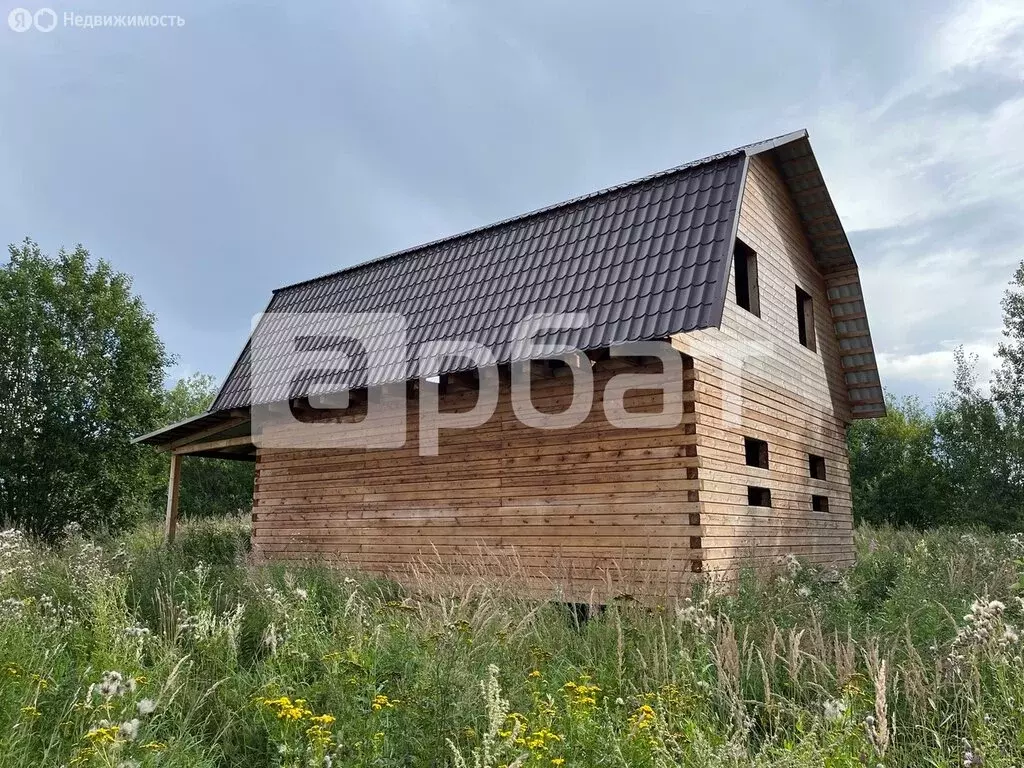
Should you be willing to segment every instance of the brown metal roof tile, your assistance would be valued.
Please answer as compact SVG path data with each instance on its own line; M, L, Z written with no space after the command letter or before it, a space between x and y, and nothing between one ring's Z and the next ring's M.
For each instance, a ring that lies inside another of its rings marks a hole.
M552 334L559 342L582 348L662 337L714 324L712 308L724 290L732 244L729 239L741 190L744 153L737 151L505 222L276 291L267 312L400 312L408 322L408 343L413 352L426 342L448 338L468 338L493 348L501 362L510 362L513 331L517 322L534 312L588 312L592 326ZM313 378L282 369L289 350L284 339L272 344L261 341L259 347L268 360L282 359L282 368L273 381L250 382L252 345L248 343L218 396L213 411L253 404L253 382L260 402L307 394ZM343 389L386 383L367 374L365 355L357 355L335 385ZM390 358L402 359L402 350L385 350ZM406 362L415 363L415 354L405 353Z

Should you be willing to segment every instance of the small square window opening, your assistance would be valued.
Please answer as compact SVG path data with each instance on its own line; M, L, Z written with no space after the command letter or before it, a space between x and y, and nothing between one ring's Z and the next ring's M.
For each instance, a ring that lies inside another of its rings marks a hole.
M734 273L737 304L744 309L760 318L759 298L756 251L737 239L734 250Z
M769 465L768 442L759 439L747 437L744 438L745 449L746 465L756 467L767 469Z

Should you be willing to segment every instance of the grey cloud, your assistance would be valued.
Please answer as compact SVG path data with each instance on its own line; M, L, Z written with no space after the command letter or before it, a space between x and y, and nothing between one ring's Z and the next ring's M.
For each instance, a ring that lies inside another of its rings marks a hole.
M888 133L917 132L944 115L987 115L1019 92L998 78L962 72L951 91L917 86L885 110L885 99L918 76L924 48L955 5L921 0L848 4L815 0L767 4L693 1L541 0L507 3L462 0L252 4L191 0L174 4L187 25L177 30L56 30L47 36L0 31L0 99L16 108L0 112L0 168L9 182L0 193L0 234L10 242L31 233L48 249L80 241L132 275L183 367L223 375L273 288L798 127L808 127L840 209L855 212L898 171L901 147ZM1002 289L999 271L1021 236L1006 200L979 199L977 179L963 191L964 210L940 214L944 166L940 161L919 184L892 183L892 207L925 211L912 226L901 213L876 231L853 232L854 245L867 273L916 260L947 247L969 254L983 302ZM868 293L874 335L901 349L927 350L955 337L976 338L992 323L989 315L906 328ZM104 1L74 8L79 13L126 13Z

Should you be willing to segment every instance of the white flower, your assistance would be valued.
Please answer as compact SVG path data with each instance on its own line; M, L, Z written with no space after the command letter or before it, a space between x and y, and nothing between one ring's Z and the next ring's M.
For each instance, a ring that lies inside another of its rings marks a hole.
M846 714L847 706L843 700L831 699L824 703L823 707L825 720L829 722L834 722L839 720Z
M810 597L811 591L809 587L805 586L798 587L797 593L802 597Z
M128 741L132 741L137 737L139 728L140 722L137 718L132 719L132 720L121 723L119 727L119 732L122 738Z
M144 698L138 702L137 707L139 714L145 716L150 714L156 710L156 702L148 698Z
M91 699L97 693L108 701L116 697L122 696L129 692L136 691L136 680L131 677L126 678L118 671L108 671L103 673L99 683L92 684L88 690L87 698Z
M308 598L308 594L306 590L301 588L295 588L294 592L301 600L305 600Z

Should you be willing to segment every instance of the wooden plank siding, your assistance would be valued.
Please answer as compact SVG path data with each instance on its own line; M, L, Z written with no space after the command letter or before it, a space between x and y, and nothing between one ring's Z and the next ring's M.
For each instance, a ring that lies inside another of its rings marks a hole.
M847 565L853 560L851 494L845 431L851 413L840 358L840 348L830 315L826 279L816 264L793 202L778 171L766 155L750 159L737 236L757 253L760 317L737 305L734 280L731 276L721 327L675 336L672 343L682 352L694 358L701 516L705 569L733 573L738 562L765 564L790 553L821 563ZM797 286L810 295L814 303L815 352L799 344L796 295ZM769 470L745 464L744 437L768 442ZM747 486L768 487L772 494L772 508L747 505ZM808 454L823 456L826 464L826 481L810 477ZM828 497L828 512L812 511L812 494Z
M408 400L407 441L403 448L370 451L337 449L301 450L259 449L253 521L253 545L260 558L317 559L396 576L441 559L444 569L501 570L505 566L524 569L528 577L558 582L577 595L598 591L677 591L700 566L700 527L698 523L694 399L692 366L669 395L633 389L624 398L630 412L658 412L667 407L681 412L681 423L673 429L621 429L606 422L601 399L605 384L614 374L642 370L621 361L607 360L594 366L594 405L585 422L570 430L542 430L522 425L512 411L508 382L503 382L496 412L483 426L470 430L441 431L438 456L419 456L418 400ZM566 375L533 380L533 405L550 413L563 410L571 398L572 380ZM464 391L441 397L442 411L466 410L476 401L476 392Z
M682 382L663 399L644 390L632 390L625 400L630 411L658 411L667 406L682 409L682 423L671 429L620 429L607 423L601 406L604 384L627 364L612 359L594 365L594 407L585 422L569 430L544 431L522 425L512 411L508 383L503 382L496 414L479 428L441 432L438 456L420 456L417 399L408 399L405 446L370 451L340 447L258 449L252 540L258 557L297 560L315 559L397 577L435 562L450 570L483 574L517 568L525 580L558 582L568 595L614 592L673 594L687 590L701 572L732 574L740 561L768 563L790 552L817 562L843 565L852 562L852 514L845 430L851 415L839 344L830 314L826 278L816 264L786 184L767 155L750 157L737 236L757 253L760 317L738 307L731 277L721 327L681 334L670 340L687 363ZM535 379L532 400L541 410L562 411L572 394L568 375ZM815 351L800 345L798 335L796 287L813 298ZM749 467L745 463L744 437L767 441L770 468ZM476 401L476 392L463 390L442 396L442 410L465 410ZM770 488L772 507L748 506L747 486ZM824 456L827 480L811 479L808 454ZM812 511L813 494L828 498L828 511Z

